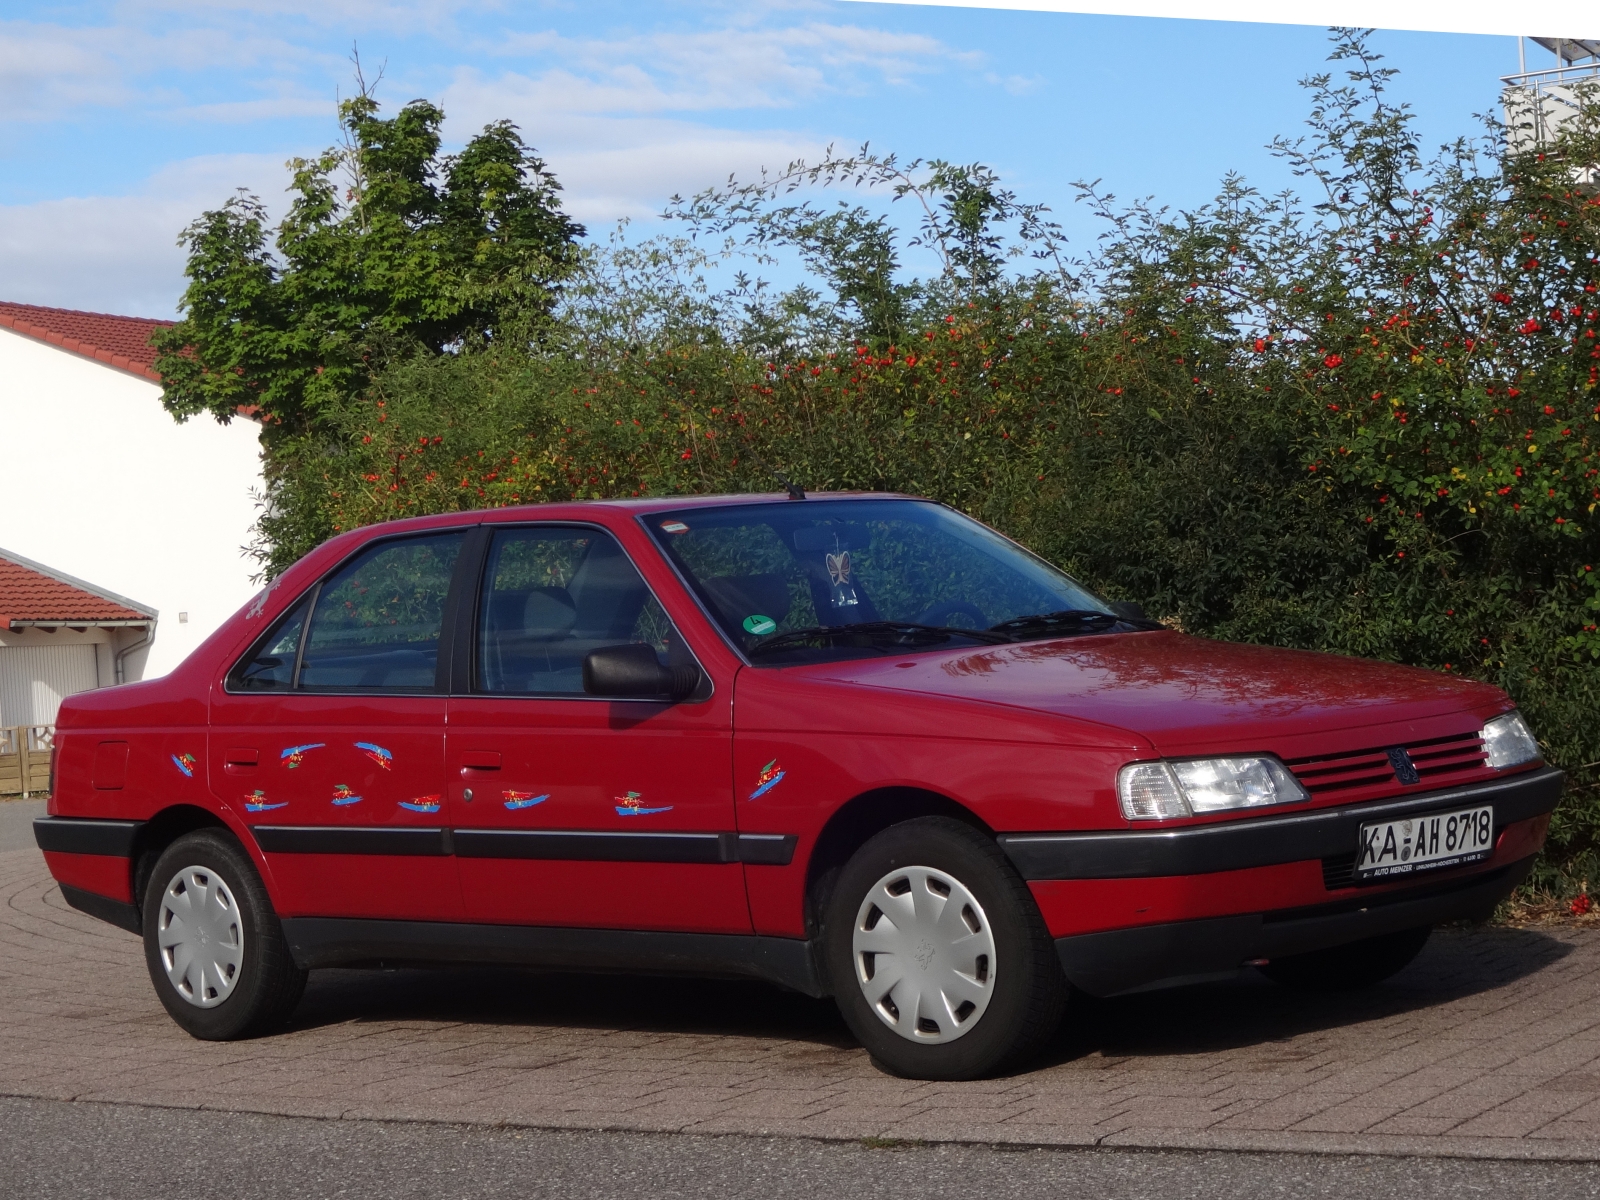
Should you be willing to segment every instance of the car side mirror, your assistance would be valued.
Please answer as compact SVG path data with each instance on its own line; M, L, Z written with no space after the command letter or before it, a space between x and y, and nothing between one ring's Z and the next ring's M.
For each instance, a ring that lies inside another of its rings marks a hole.
M1107 604L1111 611L1120 617L1140 621L1149 620L1142 606L1138 603L1130 601L1114 601Z
M692 664L669 667L660 666L655 650L649 645L635 643L601 648L591 652L583 659L583 689L589 695L622 698L665 698L675 701L687 699L699 688L702 676L699 666Z

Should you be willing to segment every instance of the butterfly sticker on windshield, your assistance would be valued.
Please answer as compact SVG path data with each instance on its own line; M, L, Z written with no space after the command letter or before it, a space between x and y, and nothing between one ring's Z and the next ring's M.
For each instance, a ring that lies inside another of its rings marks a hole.
M423 813L434 813L440 810L442 797L438 793L414 798L409 801L398 801L399 807L411 811Z
M786 772L774 759L764 766L759 773L755 790L747 798L754 801L778 785L785 777Z
M373 743L361 742L355 742L354 746L385 770L392 770L393 756L389 750Z
M335 786L332 798L332 803L337 806L346 806L359 803L365 798L361 795L356 794L349 785L340 783Z
M178 770L187 778L193 778L196 759L193 754L171 754L171 759Z
M297 769L303 761L306 753L312 750L325 747L325 743L315 743L294 746L284 749L280 754L280 762L288 769Z
M671 810L673 806L669 805L656 807L647 807L643 805L642 794L630 791L624 796L615 797L615 811L620 816L633 816L648 815L666 812Z
M825 553L824 562L830 579L831 589L831 601L834 607L850 607L858 605L858 599L851 580L852 568L850 553L847 549L842 549L835 553Z
M258 789L244 797L244 804L247 812L258 812L279 809L287 806L287 802L268 802L266 793L262 790Z
M504 807L509 810L515 811L536 806L549 798L549 793L536 796L529 792L524 792L512 790L503 790L502 795Z

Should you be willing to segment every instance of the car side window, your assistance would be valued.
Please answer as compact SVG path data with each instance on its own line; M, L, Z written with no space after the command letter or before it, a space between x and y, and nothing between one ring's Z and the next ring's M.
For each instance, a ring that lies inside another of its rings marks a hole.
M240 662L230 674L227 682L228 690L250 692L281 692L290 690L309 603L303 600L281 620L276 628L256 649L250 657Z
M494 533L486 559L477 620L474 691L532 695L583 695L582 665L587 653L602 647L636 642L653 646L664 666L692 660L667 615L617 541L604 531L586 527L541 526L500 529Z
M453 569L463 543L463 531L383 541L361 553L322 583L312 612L296 686L302 691L414 692L434 689L442 622Z

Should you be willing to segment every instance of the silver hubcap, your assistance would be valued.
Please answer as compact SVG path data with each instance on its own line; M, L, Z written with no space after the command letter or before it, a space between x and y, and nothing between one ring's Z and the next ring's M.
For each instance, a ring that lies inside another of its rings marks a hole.
M986 916L976 897L957 878L931 867L913 866L887 873L869 890L860 907L852 935L852 948L857 980L870 1007L884 1023L907 1040L930 1043L950 1042L976 1027L993 994L996 967L995 942Z
M230 887L209 867L189 866L174 874L161 897L157 935L162 964L170 981L182 999L200 1008L214 1007L227 999L237 982L242 965L244 945L242 919Z

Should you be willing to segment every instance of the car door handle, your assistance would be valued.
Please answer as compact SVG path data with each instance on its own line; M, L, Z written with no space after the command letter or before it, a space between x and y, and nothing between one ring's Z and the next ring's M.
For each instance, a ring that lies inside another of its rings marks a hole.
M259 750L251 748L239 748L235 747L227 750L225 754L224 767L225 772L236 774L249 772L257 766L259 761Z
M464 752L461 760L462 764L461 771L464 776L473 771L498 771L502 764L502 756L499 752L476 751Z

